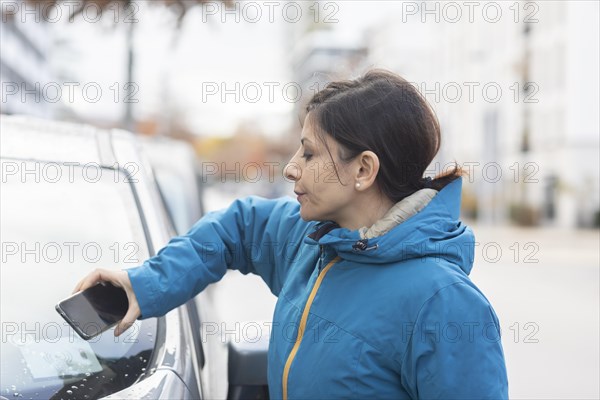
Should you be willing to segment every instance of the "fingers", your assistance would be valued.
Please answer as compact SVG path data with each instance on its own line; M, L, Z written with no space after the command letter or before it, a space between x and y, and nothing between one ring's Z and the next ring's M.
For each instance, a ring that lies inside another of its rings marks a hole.
M114 331L114 336L119 336L125 331L130 328L137 319L141 314L139 307L137 303L131 304L130 302L130 306L126 314L116 327Z
M126 271L116 272L116 277L114 278L119 280L118 285L124 289L128 298L129 306L128 310L126 314L116 327L115 332L115 336L119 336L121 334L130 327L137 319L141 315L141 311L138 304L137 299L130 282L128 274Z
M78 283L72 292L73 294L77 292L82 291L92 286L101 281L106 281L111 283L116 282L113 272L108 270L102 269L95 269Z
M99 281L103 280L103 271L99 269L96 269L89 274L80 281L75 288L73 292L74 293L84 290L94 285Z

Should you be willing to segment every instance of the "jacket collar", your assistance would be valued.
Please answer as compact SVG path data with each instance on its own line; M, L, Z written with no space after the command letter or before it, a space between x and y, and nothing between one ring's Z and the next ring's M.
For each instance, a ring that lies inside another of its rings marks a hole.
M422 210L433 198L438 192L433 189L421 189L398 202L379 220L374 223L371 227L363 227L358 230L361 239L369 239L383 235L396 226ZM317 242L324 236L335 229L340 228L338 224L332 221L323 221L314 226L314 231L308 237Z
M332 230L334 229L341 228L338 224L332 221L325 221L316 225L313 232L307 236L317 242L324 236Z
M396 204L385 216L370 227L353 230L340 227L333 222L327 221L315 224L313 234L305 236L304 242L313 245L323 245L344 259L360 263L377 264L385 264L413 258L433 257L437 259L443 258L459 266L468 274L471 270L474 258L474 236L472 230L459 220L461 198L462 178L458 178L448 184L432 197L430 191L419 191Z
M419 212L431 201L439 191L428 188L419 190L403 199L394 205L381 219L376 222L369 228L365 227L360 228L359 232L361 239L369 239L383 235L393 228Z

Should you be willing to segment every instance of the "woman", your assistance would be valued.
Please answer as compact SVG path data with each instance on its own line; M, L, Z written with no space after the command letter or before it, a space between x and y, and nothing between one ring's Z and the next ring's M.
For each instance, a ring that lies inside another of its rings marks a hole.
M402 78L388 71L374 70L355 80L330 83L309 101L298 150L284 171L288 179L293 180L297 201L285 198L273 200L251 197L235 201L228 209L208 214L196 223L185 236L173 238L164 249L138 267L121 272L98 270L86 277L75 289L80 291L103 279L126 289L131 307L114 332L118 336L137 319L163 315L222 278L227 268L260 275L277 297L269 354L269 387L271 398L390 398L401 399L434 398L507 398L508 385L498 319L490 303L468 277L474 259L474 235L459 219L462 180L460 168L431 180L422 176L441 146L438 120L424 98Z

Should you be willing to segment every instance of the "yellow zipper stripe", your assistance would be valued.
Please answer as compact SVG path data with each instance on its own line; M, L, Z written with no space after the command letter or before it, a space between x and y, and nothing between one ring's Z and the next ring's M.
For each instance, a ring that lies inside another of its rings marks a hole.
M303 311L295 343L289 355L284 368L283 377L283 400L287 400L287 386L290 367L297 353L302 340L311 306L314 299L324 277L328 271L334 264L340 260L340 256L337 256L321 271L311 291Z

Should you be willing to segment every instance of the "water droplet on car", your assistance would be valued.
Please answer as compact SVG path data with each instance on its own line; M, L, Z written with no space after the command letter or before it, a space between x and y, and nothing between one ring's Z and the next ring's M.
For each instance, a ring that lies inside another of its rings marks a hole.
M142 368L141 371L144 372L146 371L146 368Z
M90 372L86 372L85 375L86 376L88 377L92 375L91 374Z
M66 393L71 395L72 394L74 393L70 390L67 390Z
M10 389L13 391L16 391L16 386L15 385L11 385ZM8 393L8 388L7 391Z
M75 389L75 390L79 388L76 386L71 386L71 389Z
M128 377L128 374L124 374L124 377Z

